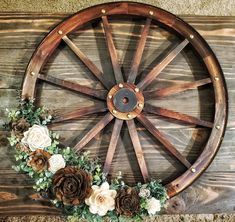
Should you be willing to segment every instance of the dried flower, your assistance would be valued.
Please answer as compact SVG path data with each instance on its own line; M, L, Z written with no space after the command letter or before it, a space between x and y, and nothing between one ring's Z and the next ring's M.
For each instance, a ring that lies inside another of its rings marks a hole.
M29 159L27 163L28 165L32 167L33 170L39 173L43 171L48 169L48 160L51 156L50 153L47 152L43 150L39 149L37 149L37 150L31 153L30 154Z
M22 152L29 153L30 151L28 146L22 143L17 143L16 145L16 149Z
M150 195L150 190L149 190L145 188L141 188L139 193L139 197L144 198L148 198Z
M120 214L122 214L126 216L130 216L137 212L139 212L138 211L140 207L140 198L139 198L137 190L133 188L126 188L119 191L116 198L116 211Z
M47 127L41 126L36 124L31 127L30 127L28 131L24 132L24 136L22 140L21 139L22 143L23 143L27 144L31 150L31 151L35 151L37 149L43 149L51 145L51 139L49 135L49 131L48 131Z
M85 202L89 207L89 211L93 214L98 214L99 216L103 216L107 214L108 211L111 211L115 209L115 199L114 199L117 193L115 190L109 190L109 184L106 182L104 182L100 187L95 185L93 186L92 187L92 193L90 197L85 200Z
M68 166L64 168L59 170L54 174L52 182L52 186L53 192L58 200L62 201L65 205L79 205L79 204L84 202L86 197L87 198L90 196L91 192L91 176L85 171L81 169L74 167Z
M154 215L161 210L161 205L160 201L153 197L147 200L147 204L146 208L148 212L149 215Z
M27 121L26 119L22 118L18 120L11 123L12 133L17 137L21 139L23 137L23 133L29 129L30 125Z
M57 171L65 167L66 165L65 161L62 155L60 154L54 154L54 156L53 154L49 160L49 168L48 170L54 174Z

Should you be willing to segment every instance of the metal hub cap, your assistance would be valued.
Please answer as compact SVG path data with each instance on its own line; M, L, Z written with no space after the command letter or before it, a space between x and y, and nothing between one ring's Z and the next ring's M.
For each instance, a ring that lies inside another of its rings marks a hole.
M142 93L134 84L128 83L121 83L119 84L114 86L109 92L107 98L107 105L110 112L116 117L120 119L127 120L135 118L136 116L140 114L144 106L144 98Z

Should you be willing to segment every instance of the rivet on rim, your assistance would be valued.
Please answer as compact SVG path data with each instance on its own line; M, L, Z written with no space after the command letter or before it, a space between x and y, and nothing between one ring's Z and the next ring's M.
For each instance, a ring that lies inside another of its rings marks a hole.
M114 113L115 115L117 112L115 109L111 111Z
M220 129L220 125L216 125L216 129L220 130L218 129Z
M123 88L123 84L121 83L120 82L118 86L120 87L118 88Z
M62 35L64 33L62 32L64 31L60 30L59 29L58 34Z
M191 34L190 37L192 40L194 37L194 35Z
M34 74L36 73L32 71L30 74L32 76L36 75Z
M196 169L195 168L191 168L191 172L195 173L196 171Z
M219 77L215 77L214 80L217 81L219 80Z
M107 96L109 97L107 98L112 99L112 95L111 94Z
M100 11L104 14L107 12L105 11L107 10L103 9Z
M139 103L138 106L139 108L143 108L143 104L141 103Z
M139 88L135 88L134 90L135 92L139 92Z
M152 15L154 14L153 11L149 11L149 14Z

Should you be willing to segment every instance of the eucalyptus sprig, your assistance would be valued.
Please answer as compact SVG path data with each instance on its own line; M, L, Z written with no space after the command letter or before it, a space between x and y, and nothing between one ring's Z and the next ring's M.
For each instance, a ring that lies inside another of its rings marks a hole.
M71 147L63 147L60 143L60 137L58 133L50 131L46 126L53 118L49 111L43 107L35 107L33 100L20 100L19 107L15 110L8 111L9 125L12 132L11 136L8 138L10 145L15 148L15 156L16 164L12 167L16 170L27 174L35 183L33 187L37 192L49 193L54 190L53 185L54 181L61 185L63 178L56 179L60 173L69 169L69 178L74 170L78 173L78 169L81 177L76 178L76 184L80 178L87 178L86 184L92 191L92 187L102 187L103 184L108 184L108 191L109 189L117 195L119 192L131 188L125 183L124 176L121 171L113 178L109 181L108 175L103 172L102 165L100 159L96 157L92 158L90 152L75 152ZM166 190L158 180L151 180L150 182L142 184L143 183L138 183L130 189L134 189L138 192L137 199L139 198L139 207L135 208L139 211L128 217L118 214L116 210L107 210L105 216L100 216L96 213L92 213L89 203L83 200L79 205L68 205L63 202L63 198L60 197L62 190L59 191L59 198L56 199L56 195L50 200L55 206L64 210L70 221L77 221L78 217L87 221L102 222L106 217L110 221L141 221L148 213L149 206L148 205L150 198L152 198L163 206L167 199L168 198ZM42 130L47 138L48 145L44 147L30 147L31 142L27 140L29 132L35 128L38 130ZM58 159L59 158L63 166L53 171L50 165L53 161L53 157ZM45 168L35 169L35 165L40 163L41 160L46 162ZM16 127L20 124L26 126L27 130L23 132L15 132L19 129ZM143 188L150 193L146 197L140 196L140 192ZM45 158L40 160L37 155L43 155L39 158ZM74 190L74 183L70 188ZM112 205L112 209L116 205Z

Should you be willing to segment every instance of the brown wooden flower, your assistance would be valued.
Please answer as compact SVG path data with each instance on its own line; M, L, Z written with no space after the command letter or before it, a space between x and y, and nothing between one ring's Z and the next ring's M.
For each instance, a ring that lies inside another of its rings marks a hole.
M18 120L11 123L12 131L15 136L19 138L22 138L23 137L23 133L29 129L30 125L27 121L26 119L22 118Z
M28 146L27 145L20 142L16 144L16 149L22 152L29 153L31 152Z
M49 165L48 160L51 156L51 154L41 149L37 149L37 150L31 153L30 154L29 160L27 164L32 167L34 171L39 172L39 173L47 169L48 169Z
M53 192L58 200L62 201L65 205L78 205L83 202L84 202L85 198L89 197L91 193L91 176L85 171L81 169L74 167L68 166L64 168L57 171L53 177L52 185L53 189Z
M128 188L120 190L116 197L115 204L116 205L115 207L118 214L121 214L126 216L130 216L137 212L139 212L138 211L140 207L140 198L139 198L137 190L133 188Z

